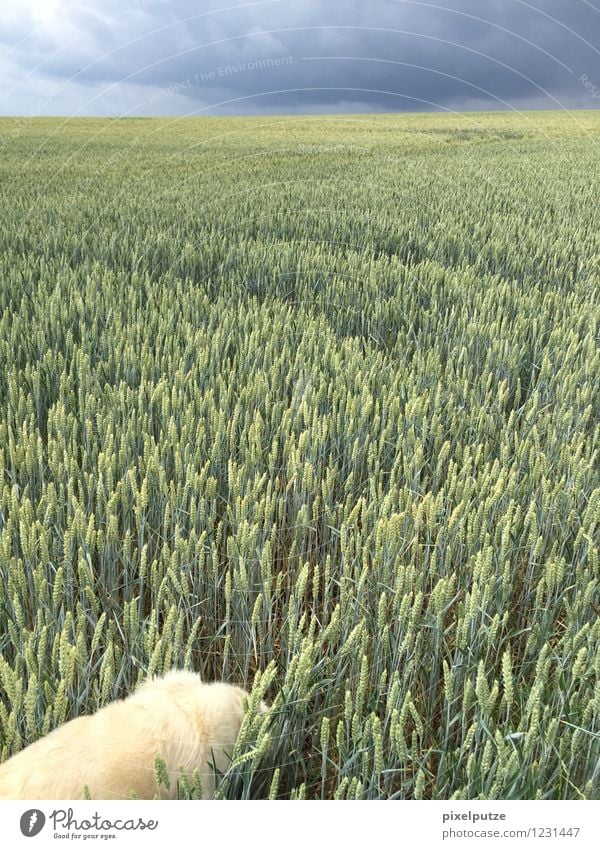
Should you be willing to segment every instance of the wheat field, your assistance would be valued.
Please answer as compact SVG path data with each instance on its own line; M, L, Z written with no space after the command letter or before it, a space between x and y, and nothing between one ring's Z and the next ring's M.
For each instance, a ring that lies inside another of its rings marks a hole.
M600 799L600 345L600 230L597 217L599 113L491 114L104 120L0 119L0 761L71 717L95 710L151 674L181 666L253 689L253 702L230 768L216 787L219 798L374 799ZM269 718L255 715L261 697L273 704ZM180 798L195 798L197 788L182 781Z

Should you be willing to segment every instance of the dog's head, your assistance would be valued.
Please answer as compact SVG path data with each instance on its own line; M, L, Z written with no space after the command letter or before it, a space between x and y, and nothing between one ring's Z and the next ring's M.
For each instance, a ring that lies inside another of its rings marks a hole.
M218 727L229 745L233 744L237 736L251 697L247 691L239 686L223 682L204 683L198 674L182 670L172 670L162 678L157 678L145 683L138 691L138 700L154 700L158 691L167 696L171 703L196 716L201 726ZM260 712L264 714L269 710L265 702L260 703Z

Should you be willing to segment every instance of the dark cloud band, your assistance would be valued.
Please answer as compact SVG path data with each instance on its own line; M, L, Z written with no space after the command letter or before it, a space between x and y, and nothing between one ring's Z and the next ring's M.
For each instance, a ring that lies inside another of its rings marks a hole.
M227 5L227 0L207 0L199 13L193 0L96 0L85 8L70 0L61 4L60 15L37 16L32 2L12 16L1 35L0 64L6 85L0 104L2 114L32 114L43 102L45 114L158 114L340 111L349 106L358 111L482 108L520 109L527 107L566 108L597 108L600 85L600 10L587 0L440 0L376 0L368 4L352 0L265 0Z

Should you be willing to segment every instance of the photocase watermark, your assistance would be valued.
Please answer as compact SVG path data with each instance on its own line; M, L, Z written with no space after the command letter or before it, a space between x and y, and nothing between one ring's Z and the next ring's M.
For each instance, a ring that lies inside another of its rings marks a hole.
M54 810L47 817L40 809L29 809L20 816L20 830L24 837L35 837L40 833L48 821L53 830L55 839L81 839L85 840L100 836L105 839L109 837L115 837L122 832L156 830L159 823L157 819L145 819L139 816L128 818L124 817L113 819L105 817L96 811L91 815L76 819L72 808Z
M54 810L49 816L55 832L59 827L70 832L96 832L154 830L158 827L158 820L152 819L145 820L141 817L123 818L112 820L105 818L96 811L93 815L77 820L72 808Z
M579 79L579 81L588 92L592 98L596 99L600 99L600 87L594 84L586 74L582 74Z
M46 818L43 812L38 809L29 809L23 813L20 819L20 829L22 834L27 837L35 837L41 832L45 824Z
M148 95L148 102L156 102L183 93L194 87L241 73L247 73L292 65L294 61L294 56L280 56L233 64L225 64L207 71L201 71L177 83L155 91Z

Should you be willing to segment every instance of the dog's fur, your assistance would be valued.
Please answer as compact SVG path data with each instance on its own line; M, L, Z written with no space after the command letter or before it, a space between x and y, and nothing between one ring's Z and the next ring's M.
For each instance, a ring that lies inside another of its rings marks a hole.
M92 715L75 718L27 747L0 766L0 799L64 800L83 799L86 784L92 799L128 799L134 793L139 799L176 798L177 779L183 773L191 779L196 768L200 772L204 798L211 798L215 787L212 761L222 773L228 766L244 714L244 702L248 695L242 688L224 683L203 683L198 675L188 671L172 671L163 678L148 680L124 700L115 701ZM164 759L170 780L170 789L157 785L155 775L155 755Z

